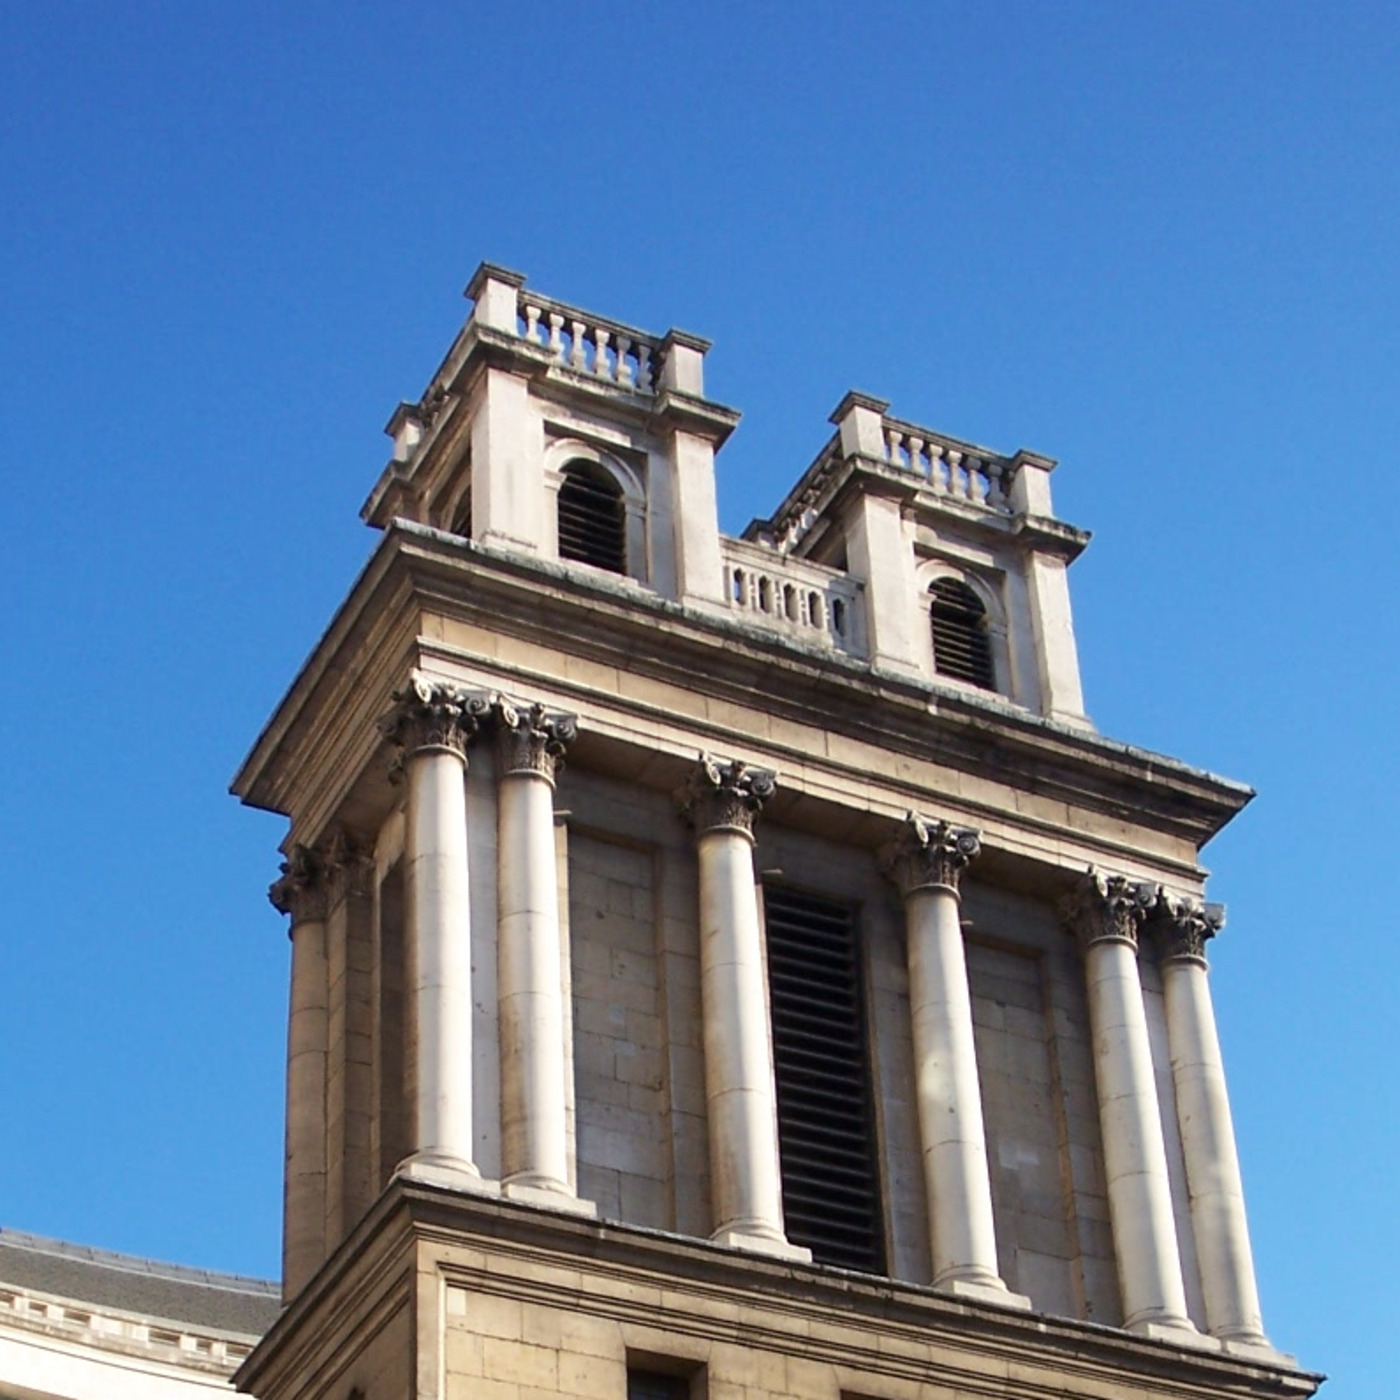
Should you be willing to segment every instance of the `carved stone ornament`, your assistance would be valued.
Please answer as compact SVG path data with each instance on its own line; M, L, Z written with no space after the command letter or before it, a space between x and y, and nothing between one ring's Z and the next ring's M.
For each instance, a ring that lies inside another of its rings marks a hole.
M1222 905L1204 903L1190 897L1170 895L1163 889L1152 912L1152 926L1159 939L1163 961L1190 961L1206 966L1205 945L1225 924L1225 911Z
M348 897L364 898L372 894L375 863L372 852L367 844L342 827L337 827L325 845L324 862L327 874L330 904L335 906Z
M926 820L911 812L907 815L894 840L882 848L879 855L881 869L897 886L902 897L907 897L917 890L928 888L944 888L958 894L961 873L980 853L980 832L969 828L957 828L942 820Z
M415 676L408 686L393 693L394 708L380 723L381 732L399 747L404 758L422 750L446 749L465 759L467 748L490 709L490 696L480 692L472 692L447 683Z
M755 817L776 789L775 775L769 770L751 768L738 759L725 763L702 753L696 766L685 784L675 792L675 798L681 813L694 827L699 834L717 830L735 831L752 839Z
M491 715L496 728L501 777L516 774L539 774L552 783L563 762L565 751L577 735L577 722L574 716L561 713L550 713L539 703L519 706L501 696L497 698Z
M1106 875L1091 868L1081 879L1076 889L1061 902L1061 913L1086 948L1101 942L1121 942L1137 949L1139 928L1156 901L1158 890L1152 883L1131 881L1122 876Z
M281 876L269 887L268 898L279 913L290 916L292 927L304 922L325 919L327 911L327 885L325 863L317 852L298 843L291 851L287 860L280 864Z

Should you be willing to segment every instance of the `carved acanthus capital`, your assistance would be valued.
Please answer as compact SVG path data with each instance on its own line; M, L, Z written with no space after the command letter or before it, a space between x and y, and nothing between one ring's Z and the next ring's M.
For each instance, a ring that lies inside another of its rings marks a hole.
M944 820L926 820L911 812L906 816L895 839L882 848L879 855L881 870L895 883L903 897L907 898L917 889L944 888L958 894L961 873L980 852L980 834L975 829L954 827Z
M324 920L327 913L328 888L324 861L317 852L298 843L292 848L287 860L281 863L279 877L268 889L269 900L280 913L290 916L292 927L307 921Z
M501 777L516 774L538 774L552 783L563 763L565 751L577 734L577 721L573 715L548 712L542 704L517 705L503 697L497 697L492 713L496 730Z
M1098 943L1121 942L1137 949L1139 928L1156 901L1157 889L1152 883L1132 881L1122 876L1110 875L1091 869L1081 878L1077 888L1062 901L1061 911L1066 922L1077 935L1086 949Z
M774 793L776 786L775 774L768 770L751 768L738 759L725 763L702 753L688 780L674 795L681 813L692 825L698 834L719 830L735 831L752 839L754 821L763 805Z
M324 859L331 906L337 905L348 897L364 898L372 894L375 863L372 851L367 843L342 827L337 827L324 846Z
M398 747L405 758L423 750L448 750L465 759L467 748L490 709L490 695L469 691L448 683L415 676L408 686L393 693L394 707L380 723L381 731Z
M1206 966L1205 947L1207 942L1225 925L1225 906L1205 902L1186 896L1175 896L1162 889L1152 912L1151 926L1158 939L1163 961L1187 961Z

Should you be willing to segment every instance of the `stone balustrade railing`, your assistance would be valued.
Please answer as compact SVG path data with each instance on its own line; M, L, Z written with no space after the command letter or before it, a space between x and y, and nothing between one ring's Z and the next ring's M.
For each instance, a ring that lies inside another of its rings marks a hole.
M522 338L549 351L555 364L637 394L653 395L660 366L659 343L641 331L521 289L518 300L517 329Z
M886 459L891 465L910 472L924 479L936 495L1001 514L1010 513L1010 487L1015 468L1012 461L971 444L887 416L882 420Z
M824 644L851 655L864 655L862 584L839 570L782 555L768 545L726 538L722 540L726 598L730 607L749 620L811 643Z

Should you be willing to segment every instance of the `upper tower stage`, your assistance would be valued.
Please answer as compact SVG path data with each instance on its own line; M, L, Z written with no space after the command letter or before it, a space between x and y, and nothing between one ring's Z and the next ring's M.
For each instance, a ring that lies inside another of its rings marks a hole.
M400 405L388 424L395 452L361 512L376 527L402 517L512 553L606 570L657 595L866 663L879 671L987 697L1066 724L1087 728L1065 573L1089 536L1055 519L1049 493L1053 459L1023 450L1009 456L889 416L885 402L850 392L831 416L836 429L770 521L754 521L739 540L720 535L713 462L740 415L705 396L704 358L710 343L674 329L659 336L531 292L521 275L483 264L466 290L475 308L419 402Z

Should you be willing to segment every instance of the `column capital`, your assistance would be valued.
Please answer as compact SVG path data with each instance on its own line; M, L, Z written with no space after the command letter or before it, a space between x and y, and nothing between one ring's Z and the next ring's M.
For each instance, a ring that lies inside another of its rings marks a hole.
M1118 942L1137 949L1139 928L1156 901L1158 889L1149 882L1136 882L1122 876L1105 874L1092 868L1078 881L1074 890L1061 901L1062 916L1086 949L1100 943Z
M269 887L268 898L279 913L290 916L292 929L303 922L324 920L327 913L328 887L324 860L315 850L297 843L280 866L281 875Z
M337 827L324 844L324 864L327 877L329 901L333 907L349 896L364 897L372 893L375 864L372 849L369 844L342 827Z
M425 750L448 750L465 760L467 747L478 732L483 718L489 713L491 697L483 692L473 692L449 683L415 676L408 685L392 693L393 707L380 723L381 732L401 750L401 759Z
M724 762L702 752L688 779L675 793L675 799L682 816L692 824L699 836L715 830L736 832L752 840L754 822L763 805L774 793L776 784L774 772L752 767L737 759Z
M881 870L898 888L902 897L906 899L918 889L944 888L958 895L961 872L981 853L980 834L976 829L955 827L940 819L925 819L910 811L901 824L895 838L880 850L879 859Z
M492 706L492 721L496 731L501 776L520 775L540 775L552 785L558 772L563 766L565 751L577 735L577 717L566 713L548 712L542 704L519 705L499 695Z
M1175 896L1162 889L1151 912L1151 926L1157 937L1163 962L1188 962L1206 966L1205 948L1206 942L1225 926L1225 910L1223 905L1204 902L1188 896Z

